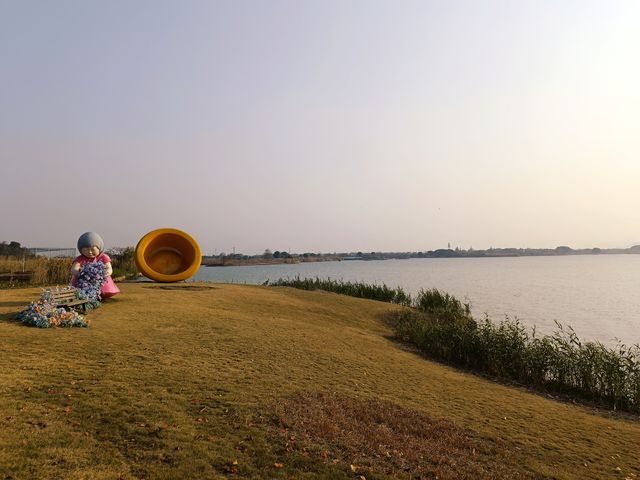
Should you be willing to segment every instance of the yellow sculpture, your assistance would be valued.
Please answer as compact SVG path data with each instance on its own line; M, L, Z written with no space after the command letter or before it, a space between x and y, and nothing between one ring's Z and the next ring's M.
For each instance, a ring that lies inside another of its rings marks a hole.
M150 232L141 238L136 247L135 256L136 265L142 274L148 278L160 282L167 283L185 280L196 274L201 264L201 250L196 240L186 233L180 230L169 228L162 228Z

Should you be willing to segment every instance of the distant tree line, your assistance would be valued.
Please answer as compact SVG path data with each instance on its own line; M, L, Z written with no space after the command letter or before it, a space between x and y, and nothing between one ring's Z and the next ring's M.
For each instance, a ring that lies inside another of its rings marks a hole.
M421 258L462 258L495 257L546 256L617 254L640 254L640 244L624 249L603 249L599 248L575 249L568 246L559 246L551 249L533 248L503 248L475 249L471 247L464 249L459 247L413 252L359 252L318 253L306 252L301 254L284 251L265 249L262 254L248 255L239 253L214 255L203 255L203 265L234 265L268 263L289 263L352 260L375 260Z
M626 249L602 249L598 248L574 249L568 246L559 246L553 249L525 248L491 248L484 250L475 250L471 247L467 250L457 247L454 249L449 248L423 252L418 252L411 255L416 257L437 258L466 257L503 257L526 256L547 256L580 255L615 254L635 254L640 253L640 245L636 245Z
M12 256L17 257L34 256L28 248L22 247L20 243L15 241L7 242L3 240L0 244L0 256Z

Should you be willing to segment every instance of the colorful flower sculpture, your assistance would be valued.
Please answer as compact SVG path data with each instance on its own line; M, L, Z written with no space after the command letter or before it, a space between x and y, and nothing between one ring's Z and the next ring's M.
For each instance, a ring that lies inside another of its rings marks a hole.
M45 290L39 300L30 304L28 308L18 314L17 319L26 325L42 328L57 327L87 327L89 322L75 311L66 311L64 308L56 307L53 302L51 290Z
M28 308L17 315L17 319L27 325L41 328L58 327L86 327L90 324L83 316L72 310L68 311L63 308L56 306L53 297L53 290L44 290L39 300L30 304ZM106 280L106 274L104 264L100 262L86 264L82 267L78 276L77 287L79 297L90 301L84 308L97 308L101 305L100 300L101 287ZM69 289L74 287L65 287ZM57 289L61 291L66 289Z
M79 291L79 297L88 300L92 303L98 303L97 308L101 299L101 286L105 283L106 279L105 265L99 261L94 263L88 263L82 266L77 279L77 287Z

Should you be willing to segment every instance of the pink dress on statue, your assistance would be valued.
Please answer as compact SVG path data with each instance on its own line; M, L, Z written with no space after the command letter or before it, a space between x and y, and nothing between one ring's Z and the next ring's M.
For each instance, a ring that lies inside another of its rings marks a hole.
M101 288L101 298L109 298L121 292L110 276L107 276L105 282ZM100 262L106 264L111 262L110 257L105 253L100 253L96 258L92 259L88 258L83 255L78 256L74 261L74 263L79 263L81 267L89 263ZM77 277L73 276L71 282L71 286L77 286Z

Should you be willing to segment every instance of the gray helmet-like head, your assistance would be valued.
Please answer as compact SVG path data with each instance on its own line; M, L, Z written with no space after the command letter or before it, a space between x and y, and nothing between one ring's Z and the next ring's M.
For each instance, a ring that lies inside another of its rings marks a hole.
M102 253L104 249L104 243L101 237L97 233L93 232L84 232L79 238L77 243L77 247L80 252L82 248L96 246Z

